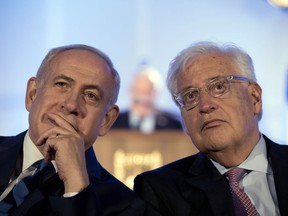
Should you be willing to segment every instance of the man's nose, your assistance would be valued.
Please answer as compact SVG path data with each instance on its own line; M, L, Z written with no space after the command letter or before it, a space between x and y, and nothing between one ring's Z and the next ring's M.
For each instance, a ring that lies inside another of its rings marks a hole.
M72 114L78 116L81 112L81 96L80 96L76 94L70 93L72 94L67 95L61 107L67 114Z
M215 98L209 94L209 92L205 89L201 89L201 91L199 91L198 106L200 112L203 113L209 113L217 108L217 104L215 102Z

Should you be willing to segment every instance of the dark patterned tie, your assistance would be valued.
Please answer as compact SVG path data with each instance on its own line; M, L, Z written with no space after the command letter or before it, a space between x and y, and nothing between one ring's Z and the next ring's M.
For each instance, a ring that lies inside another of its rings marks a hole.
M0 203L0 216L4 215L8 215L10 211L11 211L22 203L27 196L31 192L36 189L39 183L39 180L43 174L48 172L55 173L55 171L52 163L47 163L43 160L39 160L20 174L24 177L18 182L16 179L16 183L14 187L11 191Z
M245 173L247 173L247 170L236 167L231 169L225 174L228 178L230 186L230 189L232 196L234 204L235 215L238 216L257 216L259 215L256 209L252 203L248 196L244 191L244 189L239 188L239 183L242 179Z

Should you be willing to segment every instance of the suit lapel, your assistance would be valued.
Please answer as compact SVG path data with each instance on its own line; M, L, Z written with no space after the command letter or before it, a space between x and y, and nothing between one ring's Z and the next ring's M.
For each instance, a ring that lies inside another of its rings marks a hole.
M90 148L86 150L85 154L86 162L86 166L87 170L90 180L92 179L92 176L98 178L96 179L100 179L101 175L101 171L102 167L97 160L93 147L92 145Z
M266 143L267 147L267 151L268 157L272 167L275 185L279 207L280 213L282 215L288 215L288 205L287 207L288 199L288 189L287 185L288 179L288 156L287 158L288 150L288 146L284 146L278 145L270 140L265 136L264 136Z
M188 186L183 187L183 194L186 196L187 200L191 200L191 198L195 200L195 193L193 188L195 187L203 191L204 194L207 198L210 206L213 212L213 215L231 215L233 211L233 206L228 184L223 176L219 172L215 167L211 161L202 153L198 153L196 157L197 157L190 169L190 175L185 181L192 186ZM198 203L201 206L205 206L205 203Z
M0 177L1 175L0 182L0 194L4 191L12 175L16 165L17 158L19 154L22 150L23 142L26 131L14 137L7 137L2 139L4 139L0 144Z

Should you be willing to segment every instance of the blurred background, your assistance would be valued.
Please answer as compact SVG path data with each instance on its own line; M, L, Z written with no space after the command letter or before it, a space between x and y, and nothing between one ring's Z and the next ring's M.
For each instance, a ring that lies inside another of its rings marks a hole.
M0 123L0 135L13 135L27 129L27 112L24 105L26 84L29 77L34 76L40 63L49 49L58 46L75 43L82 43L94 46L100 49L110 56L120 74L122 81L118 104L122 110L127 108L129 100L127 94L130 79L138 65L144 62L158 69L165 79L169 63L177 53L195 41L204 40L210 40L218 42L234 42L248 52L254 60L255 68L259 83L263 89L263 117L260 123L261 131L277 142L288 143L288 92L287 88L288 76L288 9L273 6L266 0L140 0L40 0L0 0L0 26L1 30L0 43ZM179 115L179 111L165 88L157 101L159 107Z

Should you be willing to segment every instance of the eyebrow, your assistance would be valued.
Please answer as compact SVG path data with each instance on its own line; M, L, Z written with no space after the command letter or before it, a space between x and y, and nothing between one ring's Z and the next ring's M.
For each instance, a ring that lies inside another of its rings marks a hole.
M205 83L208 83L216 79L223 78L223 77L227 77L228 76L216 75L218 76L214 76L209 78L205 80Z
M98 85L94 85L88 84L90 85L85 85L83 89L93 89L97 90L100 94L101 100L103 97L103 91ZM71 84L75 83L75 80L74 79L63 74L61 74L57 76L54 79L54 81L58 79L63 79L67 81L68 82L73 83Z
M75 83L75 80L63 74L61 74L57 76L53 79L55 80L59 79L63 79L69 82L74 83Z

